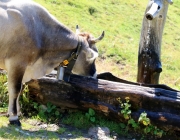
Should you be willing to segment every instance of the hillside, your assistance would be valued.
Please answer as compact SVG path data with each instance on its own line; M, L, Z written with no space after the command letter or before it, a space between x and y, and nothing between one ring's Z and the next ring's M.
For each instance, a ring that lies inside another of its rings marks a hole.
M140 36L142 21L144 13L148 0L128 0L124 1L116 0L90 0L92 1L84 0L34 0L39 3L48 9L52 15L53 15L61 22L67 26L72 30L75 30L75 26L78 24L80 27L81 31L86 31L92 33L96 37L100 35L103 30L105 31L105 38L101 42L97 44L99 51L99 57L97 61L97 65L98 73L105 72L109 71L115 75L121 78L132 81L136 81L137 71L137 61ZM161 56L163 72L161 73L160 82L162 84L166 84L170 86L175 88L180 89L180 28L179 30L180 24L180 1L174 0L174 4L169 6L168 15L166 21L162 42Z

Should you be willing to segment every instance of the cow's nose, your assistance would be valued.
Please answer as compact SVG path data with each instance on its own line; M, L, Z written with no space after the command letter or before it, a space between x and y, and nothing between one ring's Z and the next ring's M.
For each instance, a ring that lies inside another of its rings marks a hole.
M96 69L91 69L90 72L90 76L94 77L96 74Z
M97 76L96 71L95 63L93 63L90 70L90 76L95 77Z

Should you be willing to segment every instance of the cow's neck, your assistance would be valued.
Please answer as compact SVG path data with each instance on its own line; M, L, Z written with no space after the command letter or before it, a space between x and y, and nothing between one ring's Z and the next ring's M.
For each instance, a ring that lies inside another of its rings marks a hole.
M67 59L76 48L78 44L78 36L75 34L70 30L62 25L59 25L54 28L52 28L46 29L45 33L46 33L44 40L43 44L44 43L43 49L46 49L44 50L49 52L44 56L44 59L53 59L53 61L57 60L59 62L65 60L63 59Z
M70 30L62 25L59 25L53 28L47 29L49 30L45 29L46 31L45 30L46 36L45 36L46 38L46 42L45 42L48 48L49 48L50 45L53 49L56 48L57 48L61 50L65 50L69 49L69 50L73 49L77 46L78 42L78 37Z
M41 19L38 19L40 24L37 25L39 26L38 31L39 29L41 33L41 37L43 48L43 49L54 50L70 50L75 49L78 43L78 38L76 34L74 33L69 29L62 24L54 17L48 13L47 12L43 12L42 14L41 12Z

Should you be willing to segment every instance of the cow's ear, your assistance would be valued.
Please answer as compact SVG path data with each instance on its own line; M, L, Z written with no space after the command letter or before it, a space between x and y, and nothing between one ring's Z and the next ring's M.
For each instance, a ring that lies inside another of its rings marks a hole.
M87 57L89 58L86 58L90 61L94 61L98 56L98 53L95 51L89 48L88 54Z

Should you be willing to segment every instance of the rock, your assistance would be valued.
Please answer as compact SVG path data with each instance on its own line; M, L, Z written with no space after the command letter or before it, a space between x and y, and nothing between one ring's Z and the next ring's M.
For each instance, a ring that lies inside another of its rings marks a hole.
M110 132L109 128L105 127L91 127L90 129L89 127L88 134L92 139L103 140L109 140L112 139L108 137L110 137Z

